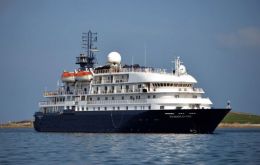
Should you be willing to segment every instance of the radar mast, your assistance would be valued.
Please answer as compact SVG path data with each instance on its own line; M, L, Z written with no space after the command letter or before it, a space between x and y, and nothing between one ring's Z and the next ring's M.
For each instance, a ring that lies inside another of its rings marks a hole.
M80 56L76 57L76 64L80 65L80 70L84 70L89 69L94 67L94 64L98 63L96 61L96 60L94 52L97 52L98 50L96 46L95 48L93 42L97 42L97 33L93 33L90 31L87 33L82 33L82 45L83 53L80 54Z

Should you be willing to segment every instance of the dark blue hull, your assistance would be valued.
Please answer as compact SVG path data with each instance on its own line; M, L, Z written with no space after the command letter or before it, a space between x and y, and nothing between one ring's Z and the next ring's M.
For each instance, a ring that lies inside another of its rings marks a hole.
M111 111L73 111L61 113L50 113L44 114L40 112L36 112L35 115L34 127L36 131L43 132L77 132L100 133L213 133L216 127L230 110L231 109L205 109L187 110L181 109L183 110L151 110L143 111L145 110Z

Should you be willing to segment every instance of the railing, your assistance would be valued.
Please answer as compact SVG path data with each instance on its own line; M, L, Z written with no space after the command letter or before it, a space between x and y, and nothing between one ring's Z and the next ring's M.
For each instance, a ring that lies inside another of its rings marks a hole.
M201 88L193 88L194 93L195 92L199 92L204 93L204 90Z
M43 94L43 96L46 96L44 97L49 96L66 95L83 95L88 94L88 92L83 90L77 90L73 91L68 91L70 92L64 91L45 91Z
M147 103L147 100L145 99L136 99L134 100L105 100L91 101L87 101L87 104L105 104L103 105L110 104L136 104L143 103Z
M109 73L124 72L144 72L155 73L168 74L170 74L166 72L166 69L154 68L143 67L141 68L136 68L132 67L134 68L129 68L113 69L107 69L95 70L94 73L97 74Z
M135 100L105 100L91 101L87 101L87 103L88 104L102 104L106 105L111 104L142 104L147 103L147 100L145 99L137 99ZM43 101L39 102L39 104L40 107L47 106L66 106L75 105L80 102L86 102L86 101L79 101L79 102L75 101L68 101L60 102L47 101Z
M60 102L46 101L41 101L40 103L39 101L39 106L52 106L50 105L63 106L74 105L75 103L75 101L68 101Z

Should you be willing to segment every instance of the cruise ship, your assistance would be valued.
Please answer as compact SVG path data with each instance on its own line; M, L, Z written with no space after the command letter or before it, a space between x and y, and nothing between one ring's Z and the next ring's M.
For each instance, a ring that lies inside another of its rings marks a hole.
M43 91L44 100L39 102L39 111L35 112L34 127L36 131L43 132L75 132L98 133L213 133L220 122L231 109L230 104L223 108L212 108L212 101L208 98L204 97L204 90L196 86L197 80L187 72L186 68L178 56L175 60L175 67L172 71L168 72L164 69L141 66L137 64L122 64L120 53L113 51L107 55L107 63L102 66L96 66L96 59L95 54L98 50L94 45L97 40L97 33L87 32L82 35L82 44L85 51L76 58L76 64L80 65L75 71L63 71L61 75L61 83L55 91Z

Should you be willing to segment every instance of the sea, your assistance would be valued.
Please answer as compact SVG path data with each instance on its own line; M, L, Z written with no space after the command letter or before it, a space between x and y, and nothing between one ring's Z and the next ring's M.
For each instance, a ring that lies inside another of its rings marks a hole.
M215 130L214 134L112 134L72 133L39 133L30 128L22 129L2 129L0 131L0 165L19 165L24 164L28 165L32 164L43 165L86 165L105 164L112 165L143 164L174 164L178 165L185 164L200 164L198 165L208 164L212 165L219 164L227 165L232 164L243 165L247 164L260 165L260 129L251 129L247 128L239 129L235 128L229 129L219 128Z

